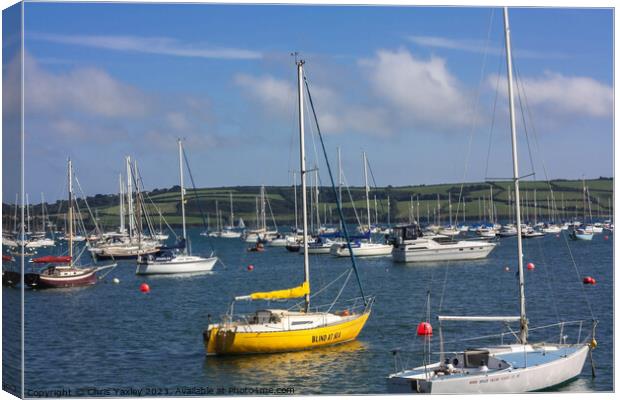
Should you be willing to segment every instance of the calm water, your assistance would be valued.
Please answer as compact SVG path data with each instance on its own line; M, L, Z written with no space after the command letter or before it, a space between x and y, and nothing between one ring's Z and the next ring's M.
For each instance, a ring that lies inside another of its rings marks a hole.
M134 263L123 262L96 286L79 289L26 291L26 388L34 390L71 389L73 394L78 388L95 387L85 395L119 395L105 390L119 387L136 389L155 388L162 394L180 395L179 387L198 395L206 388L294 388L295 394L332 393L385 393L385 377L395 369L391 349L402 348L401 361L412 367L420 364L420 341L415 334L415 327L425 316L426 292L431 291L432 314L471 315L518 315L515 238L504 240L485 261L411 265L393 264L390 258L358 259L364 291L377 297L373 313L357 341L345 345L305 352L271 355L205 358L202 337L210 313L216 319L225 312L232 297L256 291L289 287L301 281L303 274L302 257L281 248L269 248L263 253L247 253L246 244L237 239L209 239L226 266L218 264L212 274L187 277L136 277ZM570 242L570 248L581 274L576 274L564 239L553 235L524 242L525 260L536 264L535 270L526 272L526 297L531 327L566 320L591 319L590 304L594 315L600 322L597 329L598 348L594 352L597 376L592 380L588 362L579 378L557 389L564 391L613 391L613 236L606 241L601 233L591 242ZM350 267L350 261L329 256L312 256L311 261L312 286L316 291ZM446 342L499 332L500 325L448 323L443 328ZM195 254L209 254L209 241L194 230L190 233ZM19 300L20 290L3 288L4 307ZM558 340L559 329L531 334L532 339ZM286 307L282 304L255 303L236 307L240 311L261 307ZM329 303L339 289L336 284L324 297L315 300L315 305ZM342 298L357 296L359 292L352 278ZM450 351L487 342L475 342L446 344ZM596 286L584 286L580 281L586 274L597 278ZM577 341L577 329L565 329L569 341ZM146 281L152 289L149 294L140 293L139 284ZM436 334L433 351L438 351L438 338ZM120 284L112 284L113 277L120 279ZM246 270L249 263L255 266L253 271Z

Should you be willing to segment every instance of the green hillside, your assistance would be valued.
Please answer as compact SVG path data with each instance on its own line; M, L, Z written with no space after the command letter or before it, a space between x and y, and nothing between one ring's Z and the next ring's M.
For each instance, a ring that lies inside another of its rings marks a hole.
M463 207L467 220L474 221L488 218L491 208L490 198L492 193L494 207L500 220L510 215L509 190L514 195L511 181L450 184L371 188L371 215L374 223L376 215L380 223L388 222L388 196L390 200L390 222L405 222L419 214L421 222L435 222L438 213L442 223L447 222L449 215L449 199L451 199L453 218L463 219ZM533 181L521 181L521 198L525 220L548 220L555 214L559 220L577 216L583 218L584 210L589 217L591 211L593 218L608 218L613 206L613 181L610 177L584 181L589 191L589 202L585 202L582 181L575 180ZM202 188L195 191L187 190L186 212L188 225L202 225L201 210L208 217L210 226L215 226L216 206L217 201L224 225L228 224L230 212L229 193L233 194L235 221L241 216L249 227L255 224L260 186L238 186L236 187ZM146 209L155 226L159 226L159 212L170 225L180 224L180 188L176 186L169 189L158 189L143 194L147 205ZM266 188L267 200L267 219L271 222L271 211L278 225L294 225L294 187L273 186ZM116 194L104 195L99 194L86 199L103 228L115 229L119 222L119 200ZM343 188L343 209L348 222L356 223L355 212L364 222L367 217L364 191L362 187ZM336 197L330 187L319 187L320 215L322 223L337 222ZM52 220L62 227L67 202L59 201L45 206ZM41 204L32 206L31 213L34 217L32 223L36 224L41 211ZM4 205L5 225L14 213L12 207ZM85 203L81 199L79 203L86 224L90 225ZM377 210L375 214L375 196L377 200ZM308 198L310 203L311 193L308 189ZM298 204L301 197L298 189Z

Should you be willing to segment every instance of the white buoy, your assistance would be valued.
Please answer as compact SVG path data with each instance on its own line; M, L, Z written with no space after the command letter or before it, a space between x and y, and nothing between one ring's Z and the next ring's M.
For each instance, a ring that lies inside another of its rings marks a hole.
M115 277L116 278L113 278L112 282L115 284L119 284L120 282L120 280L119 279Z

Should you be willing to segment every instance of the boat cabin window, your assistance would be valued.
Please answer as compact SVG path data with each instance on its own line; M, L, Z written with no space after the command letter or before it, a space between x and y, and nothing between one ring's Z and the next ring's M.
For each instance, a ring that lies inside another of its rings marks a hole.
M420 229L417 225L414 224L412 225L397 227L393 228L392 239L393 240L397 241L414 240L422 236Z
M465 367L472 368L477 368L483 365L488 366L489 355L488 351L471 350L469 351L465 351L464 355L465 361Z
M250 323L258 324L277 323L281 321L280 317L277 315L269 311L264 310L262 311L257 311L255 315L251 319Z

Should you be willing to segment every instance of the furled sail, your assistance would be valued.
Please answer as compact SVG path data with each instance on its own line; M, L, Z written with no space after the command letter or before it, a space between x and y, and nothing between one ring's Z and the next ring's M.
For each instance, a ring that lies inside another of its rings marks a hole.
M288 299L297 298L302 297L310 293L309 282L305 282L301 285L293 288L287 289L278 290L267 292L256 292L249 295L243 296L239 296L235 297L235 300L265 300Z

